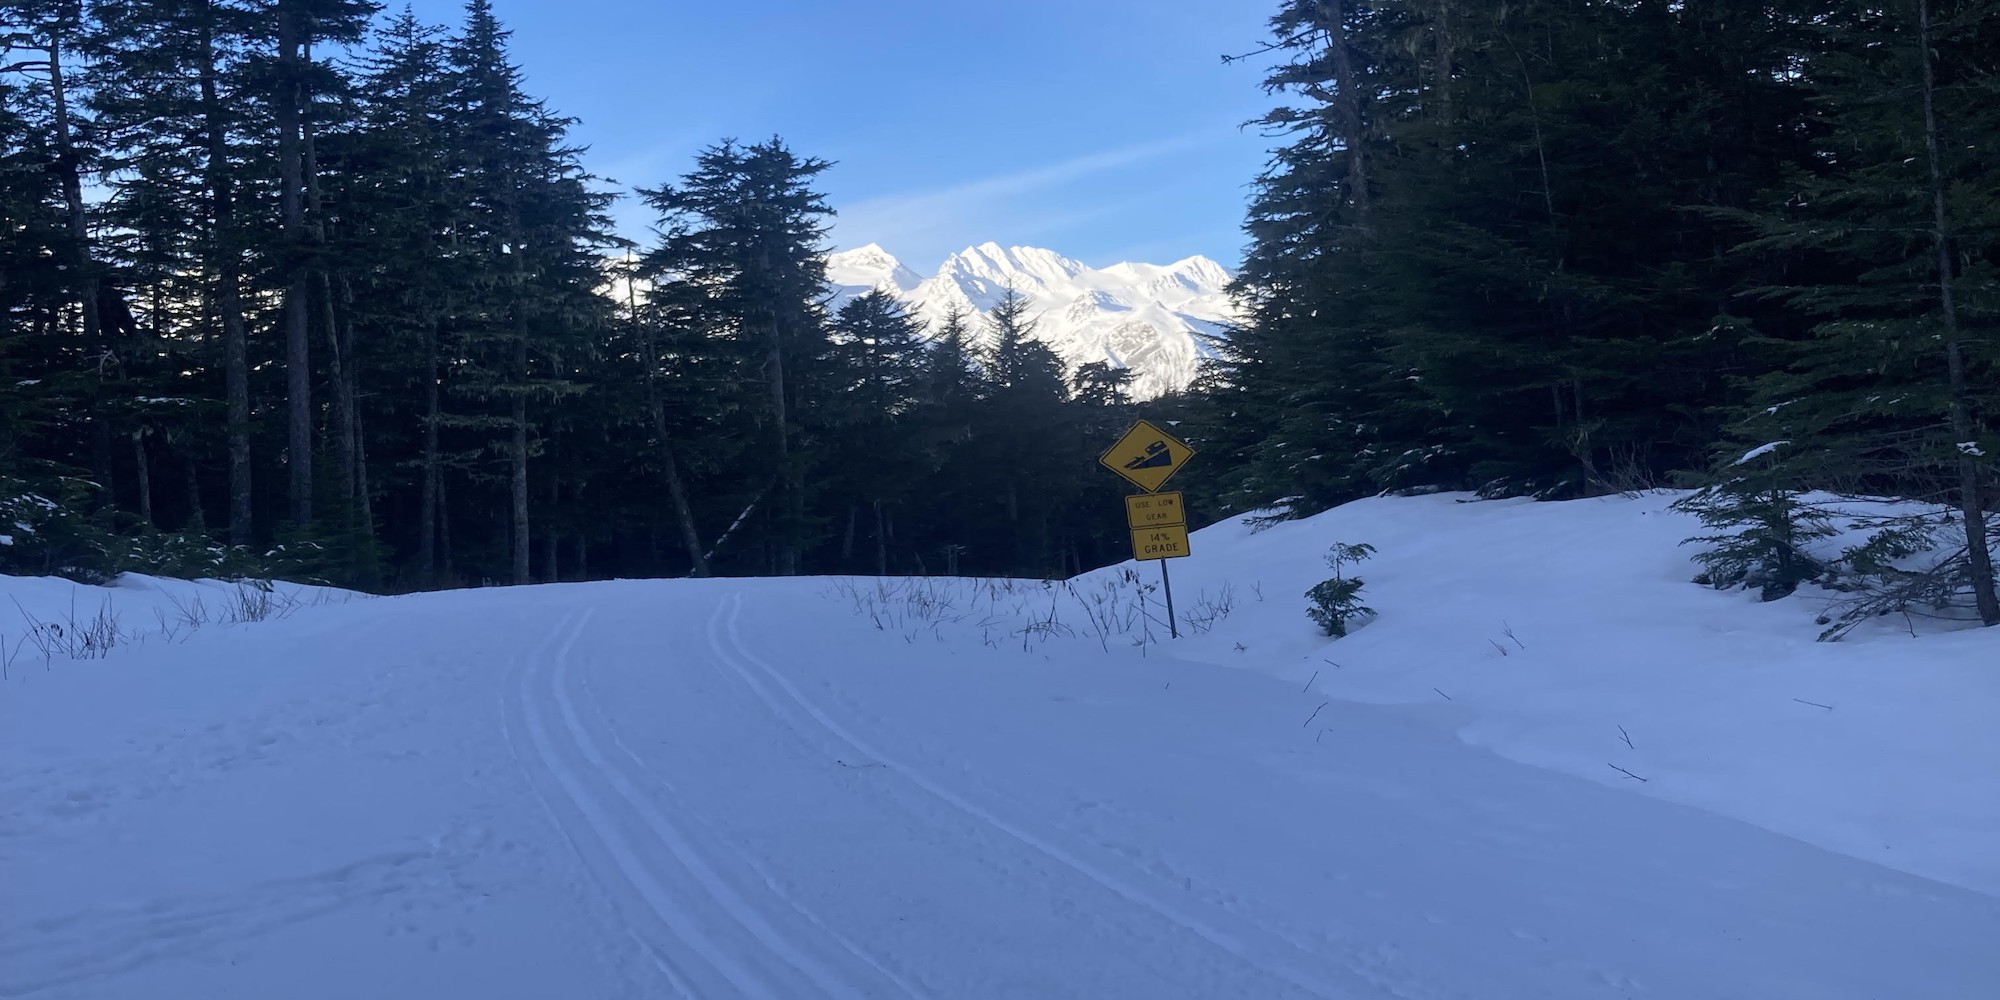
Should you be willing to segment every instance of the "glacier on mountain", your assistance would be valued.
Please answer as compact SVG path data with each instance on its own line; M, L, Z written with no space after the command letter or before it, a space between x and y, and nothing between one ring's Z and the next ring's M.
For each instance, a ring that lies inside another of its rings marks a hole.
M877 244L833 253L827 259L832 308L877 287L899 296L934 332L954 306L969 314L973 344L990 345L991 333L977 318L989 312L1011 285L1028 303L1036 337L1073 368L1096 360L1134 372L1132 391L1137 398L1153 398L1188 386L1200 361L1214 352L1203 338L1223 334L1237 314L1226 290L1232 275L1223 266L1206 257L1192 256L1171 264L1121 263L1095 269L1049 250L1030 247L1002 247L990 242L950 255L931 278L923 278Z

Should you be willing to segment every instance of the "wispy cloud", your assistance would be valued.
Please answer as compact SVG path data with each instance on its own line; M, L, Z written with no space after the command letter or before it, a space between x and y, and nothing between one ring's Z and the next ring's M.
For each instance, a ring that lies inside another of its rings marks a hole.
M868 199L840 208L834 236L841 246L878 242L899 253L922 249L955 248L963 242L992 238L991 227L1005 219L1010 230L1019 230L1022 221L1032 220L1035 230L1053 231L1103 213L1088 204L1066 205L1060 196L1062 189L1093 177L1216 142L1228 136L1221 130L1205 129L1168 138L1085 154L1061 161L927 191Z

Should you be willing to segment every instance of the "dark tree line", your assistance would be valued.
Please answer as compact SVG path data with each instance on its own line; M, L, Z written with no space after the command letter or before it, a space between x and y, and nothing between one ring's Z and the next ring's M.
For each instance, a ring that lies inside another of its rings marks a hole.
M832 310L823 284L827 206L812 184L828 165L771 142L711 146L684 177L637 193L658 215L658 239L633 247L612 234L605 214L616 192L583 169L566 119L526 92L490 2L473 0L450 32L353 0L38 0L5 5L0 84L0 513L13 523L0 570L27 573L291 573L384 590L632 575L864 571L1059 574L1122 557L1116 489L1090 459L1131 409L1122 374L1102 366L1072 375L1036 340L1021 305L927 332L887 295L867 295Z
M1279 106L1258 123L1276 146L1249 205L1239 324L1191 394L1137 407L1109 365L1069 370L1037 341L1021 301L926 331L885 294L834 304L824 291L825 164L773 141L712 145L683 176L636 192L657 214L657 236L632 246L609 231L610 182L586 174L564 118L525 92L488 0L448 32L355 0L16 0L0 26L0 514L26 529L0 556L9 572L289 572L382 589L682 573L919 572L1064 574L1127 556L1114 484L1091 458L1135 414L1177 417L1203 453L1186 480L1197 514L1308 513L1379 491L1457 490L1556 498L1695 484L1711 582L1784 594L1806 581L1857 588L1868 611L1961 607L2000 622L1991 558L2000 492L2000 7L1995 0L1547 1L1283 0L1257 61ZM1914 501L1875 518L1858 549L1826 550L1844 495Z
M2000 481L2000 69L2000 6L1989 0L1774 0L1770 2L1287 0L1272 22L1267 89L1284 100L1260 124L1282 142L1255 190L1239 292L1248 316L1196 394L1204 492L1221 509L1302 515L1378 491L1444 489L1556 498L1705 482L1694 504L1719 532L1711 582L1762 584L1770 595L1859 573L1900 596L1872 609L1968 606L1987 624L2000 622L1990 558ZM1837 493L1933 503L1944 515L1882 519L1868 546L1839 560L1815 548ZM1916 567L1926 549L1944 558Z

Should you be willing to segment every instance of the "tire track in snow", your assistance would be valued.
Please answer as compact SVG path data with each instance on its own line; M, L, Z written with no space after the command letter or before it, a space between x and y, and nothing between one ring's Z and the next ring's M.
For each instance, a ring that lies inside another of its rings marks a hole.
M1329 1000L1340 1000L1349 994L1292 967L1258 957L1244 941L1198 917L1173 906L1033 832L996 815L898 759L884 753L833 719L787 678L746 646L739 629L743 601L740 594L732 594L711 617L708 640L716 654L780 719L802 711L832 738L978 823L998 831L1066 867L1108 891L1180 927L1244 963L1309 994ZM794 708L788 711L771 691L774 686Z
M570 655L587 628L592 613L586 611L549 657L538 651L522 671L518 689L522 714L537 756L608 853L621 879L633 889L679 942L698 955L739 994L759 1000L785 1000L800 995L769 972L778 964L793 970L817 996L858 1000L874 996L780 930L703 855L688 837L605 752L579 714L569 692ZM691 881L704 898L727 917L724 929L705 924L700 914L676 898L658 864L670 858L680 881ZM648 947L655 962L684 996L698 995L659 950ZM761 954L756 960L720 937L729 924L747 936ZM588 765L586 773L564 761L565 749ZM621 801L629 822L621 824L615 812ZM594 775L603 786L593 790L587 774ZM550 716L545 698L552 699L554 712Z

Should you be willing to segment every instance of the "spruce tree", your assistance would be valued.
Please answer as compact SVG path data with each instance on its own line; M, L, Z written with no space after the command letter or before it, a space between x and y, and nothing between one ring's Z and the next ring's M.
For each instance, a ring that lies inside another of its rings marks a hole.
M921 437L915 432L927 358L922 326L893 294L875 289L846 302L831 321L829 367L835 381L824 395L816 438L831 456L832 491L844 522L837 560L844 565L854 561L861 518L865 514L874 549L871 564L877 574L887 574L898 509L911 502L929 465Z
M463 30L448 44L450 145L454 152L454 193L471 211L459 220L461 237L483 257L478 298L467 304L462 332L465 362L452 381L454 390L479 408L450 418L455 425L487 435L493 449L506 457L509 576L517 585L531 582L530 463L537 426L531 406L548 406L579 390L562 361L588 350L588 331L606 324L609 304L595 291L603 276L597 253L612 244L603 212L609 198L593 190L565 136L569 123L526 94L505 46L510 33L499 24L488 0L470 0Z
M1943 562L1917 575L1875 557L1882 548L1921 550L1908 519L1889 519L1875 542L1855 550L1887 587L1886 606L1965 601L1985 625L2000 623L1992 563L1991 495L2000 481L1992 456L2000 452L1990 415L2000 403L2000 338L2000 212L1985 194L2000 183L2000 168L1985 151L2000 133L2000 103L1985 58L1998 40L1991 0L1906 0L1880 8L1846 9L1823 25L1827 45L1808 66L1822 155L1792 175L1778 206L1749 218L1756 235L1738 251L1748 259L1790 261L1789 283L1765 285L1756 294L1814 320L1809 336L1794 338L1773 331L1755 343L1772 358L1737 429L1738 442L1787 442L1772 453L1775 487L1796 494L1817 490L1917 500L1950 508L1957 538L1945 542ZM1808 507L1792 515L1795 521L1815 516Z
M768 504L773 571L781 576L797 573L817 528L808 515L811 457L795 446L812 385L818 384L815 360L826 356L824 235L828 206L810 184L830 163L796 155L779 139L746 147L728 141L704 150L680 183L640 191L661 217L661 241L645 256L644 273L681 286L697 323L732 351L743 375L763 382L762 435L767 444Z

